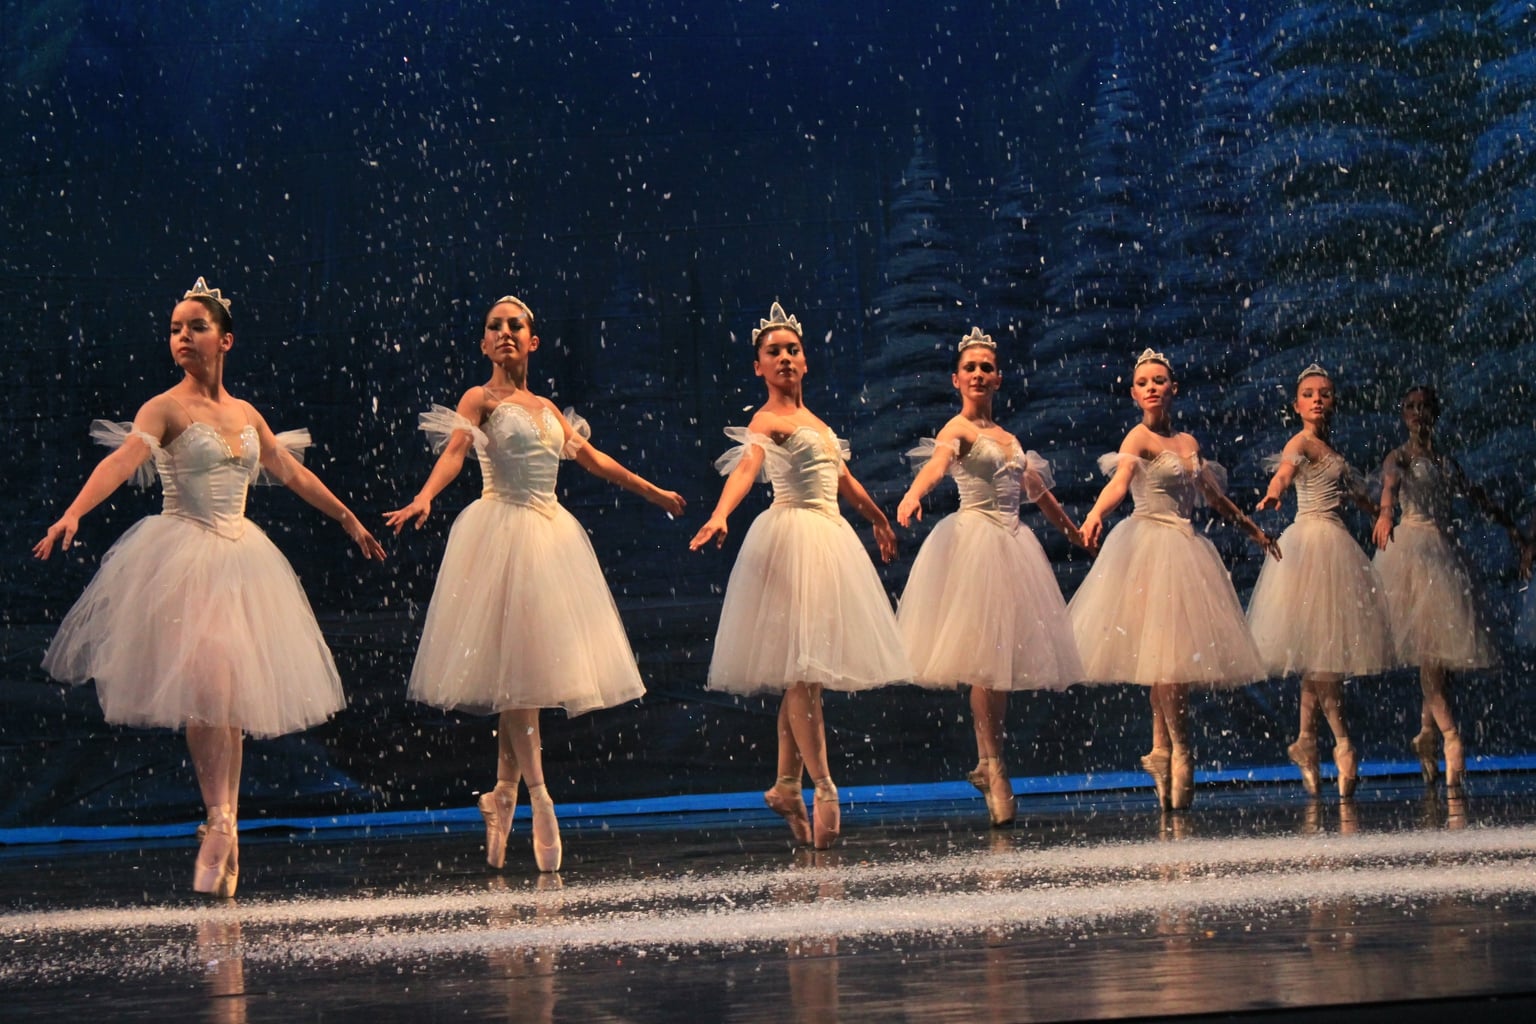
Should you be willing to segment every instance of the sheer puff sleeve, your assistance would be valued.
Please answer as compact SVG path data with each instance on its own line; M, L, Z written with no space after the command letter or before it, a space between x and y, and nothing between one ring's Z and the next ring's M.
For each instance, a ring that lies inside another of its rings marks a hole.
M142 431L135 430L131 421L119 422L101 419L91 421L89 432L92 439L98 444L113 450L120 448L131 436L138 436L148 447L152 456L157 456L161 449L158 439ZM156 462L152 457L139 466L129 481L134 487L148 488L157 477Z
M749 448L755 446L762 448L765 453L773 451L776 447L770 438L765 435L753 433L748 427L725 427L724 434L738 444L728 449L714 461L714 467L721 476L729 476L741 462ZM758 481L767 482L766 464L758 475Z
M591 435L591 430L589 422L575 411L573 407L568 407L561 412L572 429L572 434L562 447L560 454L561 459L574 459L579 451L586 445Z
M274 435L279 447L285 450L301 465L304 461L304 451L313 445L311 434L306 428L277 432ZM254 480L257 485L279 485L281 482L262 467L258 466Z
M916 446L904 454L914 473L920 472L932 458L941 445L935 437L926 437L919 440ZM958 457L961 448L957 440L943 442L942 447L948 448ZM947 471L948 475L953 475L953 462Z
M1049 462L1033 450L1024 451L1023 460L1022 488L1025 499L1034 504L1054 488L1055 481Z
M462 430L469 432L476 447L485 446L487 439L485 433L478 427L460 415L454 410L434 403L429 410L418 415L418 428L427 435L431 449L435 453L442 452L455 431Z

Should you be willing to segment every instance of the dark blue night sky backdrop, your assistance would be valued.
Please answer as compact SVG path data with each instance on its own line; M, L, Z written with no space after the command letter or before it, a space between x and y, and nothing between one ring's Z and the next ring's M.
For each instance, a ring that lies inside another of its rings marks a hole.
M4 406L7 556L0 560L0 826L194 818L198 800L179 737L105 727L91 690L56 686L36 667L50 634L109 544L159 499L126 489L86 520L81 547L43 566L27 553L100 457L85 434L91 418L123 419L175 379L164 336L168 310L199 274L234 297L237 341L226 379L278 428L309 427L312 467L371 524L415 493L432 462L414 417L487 376L477 345L481 314L496 295L517 292L539 315L535 388L590 418L596 444L691 501L682 522L567 467L562 497L592 534L652 692L641 704L546 724L546 755L557 800L761 787L772 772L773 706L703 692L714 622L734 550L689 556L685 543L719 494L711 462L762 395L750 366L749 330L777 298L807 325L811 407L853 441L853 468L891 513L910 472L897 457L951 413L950 351L973 322L999 337L1007 370L1003 422L1054 461L1062 501L1080 518L1100 486L1092 464L1136 419L1122 378L1140 347L1166 348L1185 378L1181 412L1250 508L1265 480L1259 463L1295 428L1284 419L1289 382L1314 358L1338 370L1344 400L1336 440L1355 465L1371 471L1401 438L1395 402L1408 381L1436 378L1448 405L1440 437L1503 504L1524 515L1531 505L1533 351L1528 319L1536 271L1536 5L1525 2L1024 0L939 5L913 2L308 2L6 2L0 9L0 329L10 389ZM491 723L405 703L405 678L449 522L480 486L470 468L381 568L353 556L341 532L290 494L262 488L250 510L295 563L338 658L352 706L323 728L250 747L246 814L463 806L494 777ZM970 724L961 697L902 688L827 702L836 776L849 784L956 778L971 762ZM1012 702L1015 774L1130 769L1146 733L1146 698L1130 688L1081 689ZM1278 682L1197 701L1197 747L1202 766L1279 763L1295 718L1294 684ZM1528 654L1507 643L1503 669L1463 681L1457 693L1475 753L1528 751L1534 711ZM1367 759L1402 759L1417 722L1416 681L1401 673L1350 687ZM1520 588L1503 534L1463 509L1501 639ZM1233 531L1213 527L1245 599L1259 562ZM1068 595L1088 563L1044 534ZM898 594L921 533L883 577ZM738 538L766 491L732 519Z

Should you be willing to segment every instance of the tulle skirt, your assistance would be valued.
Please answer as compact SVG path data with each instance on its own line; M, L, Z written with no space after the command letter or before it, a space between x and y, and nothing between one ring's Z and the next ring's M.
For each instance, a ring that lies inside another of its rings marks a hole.
M708 688L740 694L785 690L797 682L820 684L832 690L863 690L910 679L912 673L903 649L892 607L867 553L847 520L807 508L774 505L759 515L750 527L729 578L708 677Z
M282 735L320 723L346 704L338 674L302 589L288 562L260 529L248 521L239 539L224 537L188 519L157 514L136 522L107 552L95 577L64 619L42 663L53 677L75 684L94 678L106 720L117 724L179 728L189 723L240 728L257 737Z
M1175 683L1229 688L1257 681L1267 676L1229 576L1214 545L1188 528L1134 515L1112 528L1091 570L1067 607L1085 669L1085 682L1126 682L1144 685Z
M1279 537L1282 560L1266 558L1251 598L1248 615L1251 631L1267 670L1278 675L1311 672L1356 676L1382 673L1396 666L1385 587L1364 552L1342 524L1331 518L1301 517Z
M1066 606L1044 552L1034 534L1024 526L1012 531L983 513L960 511L940 521L925 541L915 561L898 612L898 620L913 669L912 681L923 686L952 686L960 681L992 690L1061 689L1084 677Z
M559 706L574 716L641 697L644 688L618 612L585 531L565 509L555 506L551 516L529 507L481 497L466 507L452 526L429 608L407 692L412 699L445 708L480 713Z
M1495 647L1475 595L1473 577L1457 545L1437 527L1412 523L1398 523L1391 542L1376 554L1374 563L1386 589L1392 632L1399 660L1403 666L1441 666L1455 671L1489 667L1497 663Z

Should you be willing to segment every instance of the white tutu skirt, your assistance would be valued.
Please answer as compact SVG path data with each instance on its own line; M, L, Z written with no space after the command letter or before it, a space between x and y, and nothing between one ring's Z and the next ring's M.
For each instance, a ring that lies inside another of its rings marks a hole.
M1023 526L1012 532L983 513L962 511L949 515L936 525L918 553L899 607L898 620L913 669L912 681L922 686L954 686L958 681L993 690L1063 689L1084 676L1065 603L1043 549L1031 531Z
M63 621L42 663L53 677L76 684L94 678L106 720L117 724L179 728L189 723L233 727L259 737L278 736L320 723L346 704L338 674L303 591L288 562L260 529L248 521L240 538L231 539L177 516L155 515L136 522L107 552L95 577Z
M1211 687L1235 687L1264 679L1266 674L1229 576L1214 545L1193 531L1145 517L1131 516L1110 530L1094 565L1067 607L1088 683L1127 682L1142 685L1193 684Z
M911 678L892 607L873 565L850 524L841 517L794 506L771 506L756 518L745 537L728 582L708 677L708 688L743 695L769 691L783 691L800 681L836 690L864 690Z
M565 509L554 505L551 516L533 508L481 497L464 508L451 529L409 683L410 698L444 708L480 713L559 706L573 716L639 698L644 688L618 612L585 531Z
M1278 538L1282 559L1266 558L1250 600L1248 616L1252 634L1267 670L1278 675L1312 672L1355 676L1382 673L1396 666L1385 590L1368 557L1342 524L1330 518L1301 517Z
M1392 633L1401 666L1439 666L1457 671L1489 667L1497 663L1495 648L1477 602L1471 573L1454 541L1433 526L1399 522L1388 545L1376 554L1374 563L1386 589Z

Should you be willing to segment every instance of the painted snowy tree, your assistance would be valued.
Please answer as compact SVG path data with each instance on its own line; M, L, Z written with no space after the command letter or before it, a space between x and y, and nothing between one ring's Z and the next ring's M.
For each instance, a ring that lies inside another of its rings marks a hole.
M1253 92L1255 108L1271 125L1266 141L1254 151L1254 169L1265 203L1252 251L1263 267L1264 283L1253 295L1246 325L1256 347L1267 353L1248 370L1242 399L1261 405L1268 400L1278 418L1297 371L1314 360L1332 369L1351 408L1338 438L1345 452L1365 457L1395 435L1395 399L1407 380L1434 372L1442 361L1446 332L1456 305L1456 291L1444 268L1443 237L1458 208L1452 192L1466 154L1454 131L1472 85L1466 74L1481 43L1475 15L1422 0L1380 0L1371 4L1328 1L1302 6L1273 22L1261 46L1266 70Z
M1449 335L1458 359L1443 377L1449 401L1443 431L1464 446L1467 468L1513 503L1528 491L1529 468L1536 459L1531 379L1536 370L1536 207L1536 5L1526 0L1501 0L1488 11L1486 23L1504 53L1483 63L1479 71L1481 128L1472 147L1464 185L1471 207L1449 242L1450 266L1466 284L1465 296Z
M940 228L944 182L921 137L890 202L880 273L881 290L876 294L864 367L863 412L856 452L856 474L881 507L893 507L911 480L912 469L901 456L923 437L932 436L954 412L950 354L965 331L966 295L961 285L961 260L950 237Z
M1186 145L1170 179L1160 233L1160 300L1147 316L1156 347L1178 353L1181 363L1181 419L1201 439L1221 438L1239 446L1252 436L1257 418L1229 397L1233 377L1261 355L1246 338L1242 314L1258 274L1246 244L1254 201L1249 156L1255 144L1256 127L1248 91L1253 79L1250 63L1227 38L1216 50L1193 107Z
M1029 402L1022 426L1031 444L1054 459L1058 498L1087 507L1102 483L1094 470L1094 457L1116 444L1132 417L1125 394L1136 354L1150 339L1143 318L1153 298L1155 249L1146 207L1147 188L1144 177L1145 118L1121 53L1117 50L1104 73L1095 98L1093 122L1085 137L1084 179L1077 189L1060 250L1045 273L1048 319L1030 359Z

